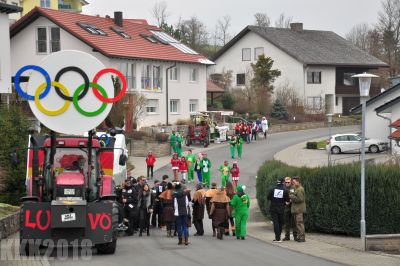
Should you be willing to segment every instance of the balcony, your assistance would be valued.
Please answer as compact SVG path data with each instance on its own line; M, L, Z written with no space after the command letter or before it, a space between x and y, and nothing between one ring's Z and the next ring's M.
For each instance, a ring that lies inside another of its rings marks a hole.
M341 85L337 85L335 88L335 94L354 95L359 95L359 86L357 85L349 86ZM380 91L379 87L373 86L371 86L370 91L370 96L372 97L380 93Z
M58 4L58 9L62 11L67 11L71 12L80 13L81 11L81 10L74 8L71 4L67 4L63 3L65 4Z

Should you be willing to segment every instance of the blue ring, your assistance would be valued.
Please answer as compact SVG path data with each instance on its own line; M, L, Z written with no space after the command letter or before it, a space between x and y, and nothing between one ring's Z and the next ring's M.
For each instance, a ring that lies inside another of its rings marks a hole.
M109 143L109 136L106 134L102 134L100 137L100 141L102 141L104 136L105 136L105 140L104 140L106 147Z
M46 81L46 87L44 91L39 95L39 99L41 99L45 97L50 92L51 86L51 80L49 75L47 71L40 67L36 65L27 65L18 70L18 71L15 75L14 81L14 85L16 90L18 94L27 100L33 101L35 97L24 92L20 86L20 78L22 74L23 73L28 70L34 70L40 72L44 77Z

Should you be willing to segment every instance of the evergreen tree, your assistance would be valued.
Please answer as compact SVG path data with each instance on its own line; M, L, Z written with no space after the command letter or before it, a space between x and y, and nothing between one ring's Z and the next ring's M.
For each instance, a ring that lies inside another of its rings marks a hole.
M288 115L287 111L284 105L277 99L274 103L272 107L271 116L272 117L280 120L287 119Z

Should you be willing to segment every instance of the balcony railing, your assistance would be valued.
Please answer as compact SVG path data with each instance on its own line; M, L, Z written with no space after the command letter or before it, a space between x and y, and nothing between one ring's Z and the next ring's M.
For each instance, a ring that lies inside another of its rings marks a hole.
M348 86L343 85L339 85L335 87L335 94L343 94L347 95L348 94L359 95L359 87L358 85ZM379 87L371 86L370 91L370 96L374 96L380 93L380 91Z

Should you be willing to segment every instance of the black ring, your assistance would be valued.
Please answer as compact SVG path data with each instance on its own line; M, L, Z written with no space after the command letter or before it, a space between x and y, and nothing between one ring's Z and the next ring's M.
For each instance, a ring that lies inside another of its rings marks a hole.
M61 69L56 75L55 78L56 83L57 81L58 83L60 79L63 74L69 71L77 72L79 74L83 77L85 86L83 90L78 97L78 100L81 100L87 93L89 89L90 83L89 79L85 72L81 69L77 67L71 66ZM68 96L64 95L62 91L56 85L55 88L56 92L62 99L67 100L72 102L73 101L73 97Z

